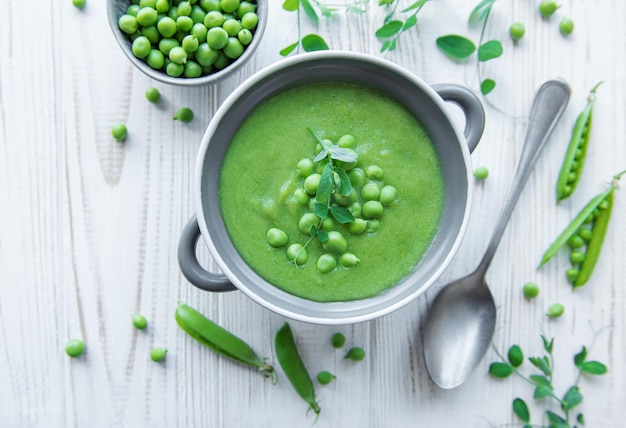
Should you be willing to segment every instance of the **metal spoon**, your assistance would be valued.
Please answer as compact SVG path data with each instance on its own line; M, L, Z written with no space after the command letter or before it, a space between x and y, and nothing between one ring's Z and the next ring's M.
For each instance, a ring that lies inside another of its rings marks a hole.
M493 337L496 318L496 310L493 298L485 280L486 273L523 187L547 139L568 103L570 92L569 86L561 80L552 80L544 83L539 89L533 102L522 151L510 191L484 256L477 268L474 272L445 286L436 297L426 318L423 341L423 349L427 370L432 380L440 387L446 389L454 388L465 382L484 355Z

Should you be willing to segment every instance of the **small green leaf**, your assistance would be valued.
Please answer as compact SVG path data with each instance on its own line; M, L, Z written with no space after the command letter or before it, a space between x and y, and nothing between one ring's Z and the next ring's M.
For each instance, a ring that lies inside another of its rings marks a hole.
M577 386L571 386L564 396L562 400L562 406L565 411L569 410L573 408L579 404L583 401L583 396L581 395Z
M552 371L550 365L550 363L547 357L540 358L538 357L530 357L529 360L533 365L539 369L547 376L551 376Z
M380 53L381 52L384 52L388 50L391 44L391 40L387 40L382 44L381 49Z
M321 230L317 233L318 239L321 243L327 242L329 237L328 232Z
M326 218L328 215L329 209L327 205L326 204L318 202L314 204L314 212L316 216L322 219Z
M378 2L379 6L387 6L391 4L397 0L379 0Z
M300 0L300 2L308 18L316 25L319 21L317 14L314 9L311 5L309 1L310 0Z
M507 363L495 362L490 365L489 369L489 373L493 376L499 378L505 378L509 376L513 373L513 367Z
M474 25L479 23L484 20L492 7L495 0L483 0L473 9L470 15L468 20L469 24Z
M396 49L397 43L397 39L393 38L395 39L390 40L389 49L389 51L392 51Z
M330 211L333 217L338 223L342 224L346 224L354 221L355 220L352 214L348 208L337 205L330 206Z
M497 58L503 54L503 48L501 42L498 40L491 40L482 44L478 49L478 59L482 62Z
M521 349L518 345L515 345L511 346L508 352L508 359L510 364L514 367L519 367L523 362L524 358L523 353Z
M576 419L581 425L585 425L585 422L584 415L581 413L577 415Z
M403 26L403 22L398 20L393 20L386 23L375 32L375 36L382 39L387 38L393 37L395 35L401 30Z
M585 373L595 375L601 375L607 373L608 369L604 364L597 361L589 361L581 364L580 370Z
M488 79L483 80L481 84L481 92L483 95L487 95L489 93L495 88L496 84L497 83L493 80L488 78Z
M321 3L317 3L318 7L320 10L323 16L327 17L331 17L333 12L337 10L336 8L331 8Z
M298 0L285 0L282 6L284 10L289 11L296 11L299 7L300 1Z
M338 175L340 182L340 193L344 196L349 196L352 190L352 185L348 175L347 175L346 171L341 168L337 167L333 171Z
M551 388L550 388L546 386L540 385L535 388L535 389L533 397L535 400L540 399L547 397L553 396L553 392Z
M366 13L366 10L359 8L355 6L350 6L346 9L348 13L349 12L350 12L358 14L362 14Z
M337 146L329 146L330 154L331 158L340 161L349 163L352 162L356 162L358 159L358 154L354 150Z
M327 164L324 168L321 175L318 187L316 194L316 200L322 203L327 204L332 191L333 185L332 176L332 172L330 164Z
M302 37L302 45L304 50L308 52L323 50L329 50L329 47L323 38L316 34L310 34Z
M448 35L437 38L436 43L440 50L444 52L447 55L455 59L463 59L468 57L475 52L476 48L472 41L460 35Z
M587 351L586 347L583 346L582 350L577 354L574 357L574 362L576 367L580 368L583 363L585 362L587 355Z
M524 422L530 422L530 413L527 404L520 398L515 398L512 404L514 413Z
M299 45L299 41L298 41L291 44L284 48L279 52L281 56L287 56Z
M318 230L316 226L314 225L312 225L309 229L309 233L312 238L318 234Z
M554 338L552 338L549 342L548 339L546 337L542 335L541 337L543 344L544 348L548 354L552 354L552 352L554 344Z
M402 28L403 33L405 31L406 31L417 24L417 17L414 13L414 15L411 15L405 22Z
M552 412L548 410L547 409L546 414L550 423L550 428L556 427L560 428L565 427L569 427L566 420Z
M529 377L534 384L538 386L543 386L550 387L551 389L551 384L549 380L544 376L540 375L530 375Z
M404 13L412 10L417 9L423 6L427 1L428 0L419 0L417 1L408 7L402 10L401 12Z

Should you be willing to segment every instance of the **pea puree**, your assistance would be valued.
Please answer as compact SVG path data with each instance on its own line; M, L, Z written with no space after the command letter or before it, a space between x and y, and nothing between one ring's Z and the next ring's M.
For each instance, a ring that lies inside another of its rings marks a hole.
M234 137L224 159L220 176L219 200L227 232L243 259L264 279L289 293L311 300L324 302L357 300L377 295L411 273L426 252L437 231L444 200L444 186L440 163L433 145L421 124L401 105L378 91L345 83L320 83L300 86L282 93L261 104L244 122ZM319 256L325 253L318 239L313 239L307 247L308 261L304 266L296 267L286 256L286 246L295 243L305 244L310 237L298 230L298 222L303 213L310 212L309 205L299 205L294 196L294 191L303 186L303 178L298 175L296 165L302 158L315 158L317 142L307 127L336 143L343 134L350 134L355 137L360 169L377 164L385 174L379 183L397 188L396 200L385 207L377 232L352 235L346 225L335 224L333 229L342 233L348 244L348 250L361 260L355 267L338 267L331 272L322 274L315 268ZM288 236L288 245L276 249L268 244L265 233L272 228L282 229Z

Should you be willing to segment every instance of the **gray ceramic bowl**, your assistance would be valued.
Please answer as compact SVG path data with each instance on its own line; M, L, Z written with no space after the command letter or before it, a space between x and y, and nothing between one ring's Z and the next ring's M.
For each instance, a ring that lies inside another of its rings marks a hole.
M167 75L164 71L156 70L147 65L145 61L134 56L131 50L132 43L127 35L119 29L118 22L119 18L123 15L130 4L132 0L107 0L107 14L110 27L119 45L126 56L138 69L151 78L164 83L183 86L198 86L212 84L221 80L235 72L253 55L261 40L267 23L268 7L268 0L256 0L257 6L257 13L259 20L251 43L247 46L242 55L225 68L214 73L196 78L174 77Z
M297 320L320 324L347 324L370 320L388 313L403 306L422 293L437 280L457 251L465 231L470 211L473 185L470 152L479 141L484 125L484 113L481 103L472 92L459 85L439 85L431 87L415 76L393 63L367 55L336 51L327 51L299 55L276 63L258 72L238 87L225 101L215 114L203 137L197 158L194 195L197 216L191 220L183 232L179 245L179 264L184 275L195 286L210 291L222 291L238 289L259 304L277 313ZM284 90L308 83L329 81L349 82L377 89L395 98L418 118L429 134L442 164L446 194L439 231L428 252L412 273L390 289L375 297L346 302L319 303L294 296L268 283L246 264L235 249L226 231L219 206L218 187L221 162L232 138L242 122L255 107ZM201 234L213 258L224 274L213 274L202 268L196 259L195 246ZM445 100L459 104L466 117L465 130L460 129L448 111Z

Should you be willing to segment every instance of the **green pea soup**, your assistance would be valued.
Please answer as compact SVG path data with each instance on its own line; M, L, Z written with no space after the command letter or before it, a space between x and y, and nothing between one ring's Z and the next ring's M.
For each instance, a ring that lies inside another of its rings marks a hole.
M283 92L260 104L244 121L235 135L225 155L220 172L219 203L226 229L236 249L247 264L269 283L293 295L319 302L346 301L368 298L384 292L412 272L426 253L437 232L444 203L444 181L437 153L424 128L410 112L393 99L374 89L350 84L329 82L303 85ZM295 190L303 187L304 178L299 176L295 165L303 158L315 158L317 141L309 131L308 127L336 143L342 135L350 134L355 137L359 168L377 164L385 174L378 184L394 186L397 190L395 200L384 208L379 228L356 235L349 232L347 225L335 223L332 227L346 238L349 253L357 255L360 263L351 267L340 266L328 273L320 273L316 267L317 259L326 252L316 237L307 244L308 262L302 266L296 266L286 255L287 246L295 243L306 244L311 237L298 229L299 218L311 210L308 204L300 205L294 195ZM288 234L288 244L275 249L267 243L266 234L270 228L279 228Z

